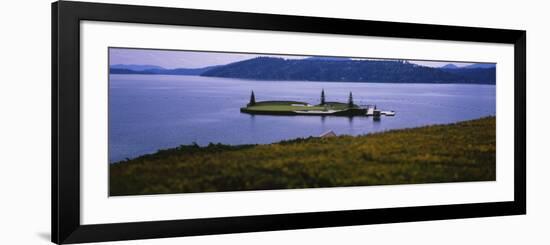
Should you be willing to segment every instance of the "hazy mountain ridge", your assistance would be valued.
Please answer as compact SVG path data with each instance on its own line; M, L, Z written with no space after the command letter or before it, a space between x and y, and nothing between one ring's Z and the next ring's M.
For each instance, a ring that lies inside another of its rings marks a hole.
M111 66L109 70L111 74L137 74L160 75L200 75L206 71L218 67L216 66L212 66L201 68L184 68L166 69L156 65L156 68L144 69L137 69L139 70L128 68L122 68L129 66L119 65L114 65L116 66ZM145 65L142 67L146 67L149 65ZM154 67L153 65L149 67Z
M439 68L443 69L483 69L496 68L496 64L492 63L475 63L477 64L473 64L465 66L460 67L453 64L448 64Z
M133 71L142 71L154 69L164 69L164 68L159 66L153 65L147 65L129 64L114 64L116 65L111 65L110 68L117 69Z
M440 67L443 69L459 69L459 67L453 64L447 64L447 65Z

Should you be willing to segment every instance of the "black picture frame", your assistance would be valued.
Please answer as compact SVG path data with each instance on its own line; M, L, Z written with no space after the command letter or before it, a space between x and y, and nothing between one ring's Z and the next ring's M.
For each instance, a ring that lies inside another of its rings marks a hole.
M51 226L52 242L60 244L171 237L311 228L450 219L526 214L526 31L512 30L374 21L279 15L156 7L63 1L52 3L52 170L52 221ZM80 40L80 22L84 20L171 25L314 33L461 41L514 44L514 85L515 91L514 140L515 155L514 164L514 201L464 204L355 210L214 218L86 225L80 224Z

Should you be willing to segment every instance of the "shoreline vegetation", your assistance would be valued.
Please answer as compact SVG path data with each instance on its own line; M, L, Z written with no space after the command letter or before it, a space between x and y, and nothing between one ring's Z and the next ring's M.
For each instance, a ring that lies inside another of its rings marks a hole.
M325 138L315 137L293 139L270 144L256 145L234 145L212 144L202 147L195 144L160 150L156 153L110 164L109 180L109 192L111 196L234 191L334 187L408 184L476 181L494 181L496 177L496 120L493 116L473 120L441 125L436 125L355 136L344 135Z

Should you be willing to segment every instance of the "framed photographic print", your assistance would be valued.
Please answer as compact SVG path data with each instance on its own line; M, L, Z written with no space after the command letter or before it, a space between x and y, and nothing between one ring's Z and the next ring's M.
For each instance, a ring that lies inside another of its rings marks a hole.
M526 214L525 120L526 31L358 20L60 1L52 4L52 241L59 244L308 228Z

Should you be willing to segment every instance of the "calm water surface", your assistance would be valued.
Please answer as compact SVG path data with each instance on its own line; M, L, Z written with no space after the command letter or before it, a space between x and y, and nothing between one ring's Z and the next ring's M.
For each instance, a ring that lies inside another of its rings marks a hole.
M433 84L395 84L287 81L260 81L191 76L149 75L111 75L109 93L109 161L113 162L155 152L159 149L174 147L195 142L202 146L211 142L229 144L269 143L291 138L317 136L332 129L337 134L359 135L393 129L416 127L426 125L448 123L478 118L496 114L495 85ZM254 116L240 113L238 109L248 103L250 91L254 90L257 101L270 100L291 100L304 101L313 104L319 103L320 89L325 89L327 101L337 101L346 102L350 91L353 92L355 104L376 104L380 110L396 110L396 117L384 117L378 122L366 117L346 118L342 117L294 116Z

